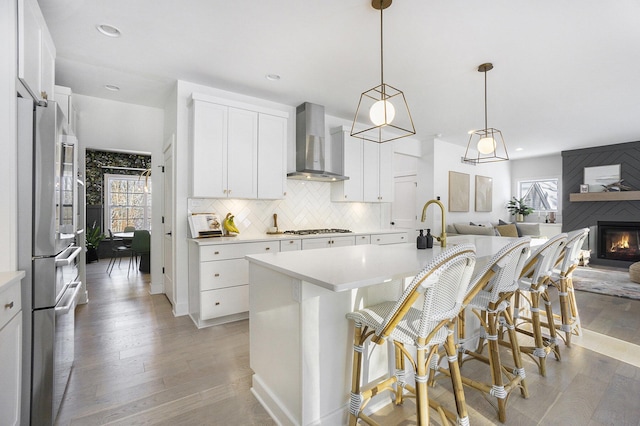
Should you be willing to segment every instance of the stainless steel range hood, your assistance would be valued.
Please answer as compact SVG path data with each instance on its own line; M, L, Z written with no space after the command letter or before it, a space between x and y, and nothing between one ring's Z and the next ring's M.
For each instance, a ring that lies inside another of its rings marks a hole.
M296 171L286 175L290 179L307 180L331 182L337 181L348 180L349 178L336 173L325 171L325 115L323 106L306 102L298 106L296 110Z

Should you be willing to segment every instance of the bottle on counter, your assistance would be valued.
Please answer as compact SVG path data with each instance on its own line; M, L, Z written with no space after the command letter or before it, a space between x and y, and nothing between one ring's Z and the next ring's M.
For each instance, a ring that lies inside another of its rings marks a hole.
M423 234L423 230L421 228L419 231L419 235L417 238L417 249L426 249L427 247L427 237Z
M433 248L433 237L430 232L430 229L427 229L427 235L425 236L426 242L426 248Z

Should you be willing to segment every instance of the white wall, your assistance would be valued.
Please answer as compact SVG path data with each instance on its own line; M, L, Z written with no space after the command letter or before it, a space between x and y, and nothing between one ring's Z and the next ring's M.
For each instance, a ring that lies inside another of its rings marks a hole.
M464 156L465 148L436 138L433 142L428 141L423 143L423 154L419 162L418 186L419 190L418 203L418 217L420 217L423 207L427 200L440 196L445 208L446 224L461 222L496 222L500 219L508 220L509 216L505 206L511 196L511 181L509 161L473 165L461 162L461 158ZM469 175L470 186L469 197L469 212L448 212L449 181L448 176L449 170ZM475 179L477 175L493 178L493 189L492 212L475 212ZM431 227L433 233L437 235L441 232L441 212L436 206L429 206L427 213L427 227Z
M0 211L0 271L15 271L17 267L17 241L16 237L17 219L17 174L16 163L17 159L16 98L16 80L17 46L16 37L17 5L16 1L1 1L0 6L0 58L3 58L0 62L0 126L2 130L0 164L0 199L6 204Z
M518 196L518 182L524 180L547 179L558 178L558 211L556 215L556 222L561 223L562 203L562 155L559 153L554 155L531 158L510 161L512 186L511 189L513 196ZM545 216L534 213L526 217L526 221L531 222L544 222Z
M162 226L161 219L162 215L163 197L162 185L163 181L159 166L163 165L163 156L162 151L163 145L164 113L162 109L119 102L75 94L73 98L78 113L77 126L77 137L85 148L101 150L149 154L152 156L152 199L151 268L151 293L163 293L162 256Z

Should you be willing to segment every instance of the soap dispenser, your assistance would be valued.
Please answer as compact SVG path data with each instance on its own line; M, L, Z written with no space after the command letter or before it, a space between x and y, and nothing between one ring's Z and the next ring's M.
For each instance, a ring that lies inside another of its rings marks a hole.
M430 229L427 229L427 235L424 237L426 241L426 248L433 248L433 237L430 232Z
M421 228L419 231L419 235L417 238L417 249L425 249L428 247L427 238L424 234L423 236L423 231Z

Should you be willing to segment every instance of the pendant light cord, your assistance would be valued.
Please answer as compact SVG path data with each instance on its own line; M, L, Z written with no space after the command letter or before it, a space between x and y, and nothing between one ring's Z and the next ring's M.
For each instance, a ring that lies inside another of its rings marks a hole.
M485 70L484 73L484 99L485 119L485 136L487 136L488 129L487 110L487 70Z
M381 56L380 54L381 68L380 66L381 71L381 75L382 97L383 101L385 98L384 77L383 60L383 0L380 0L380 48Z

